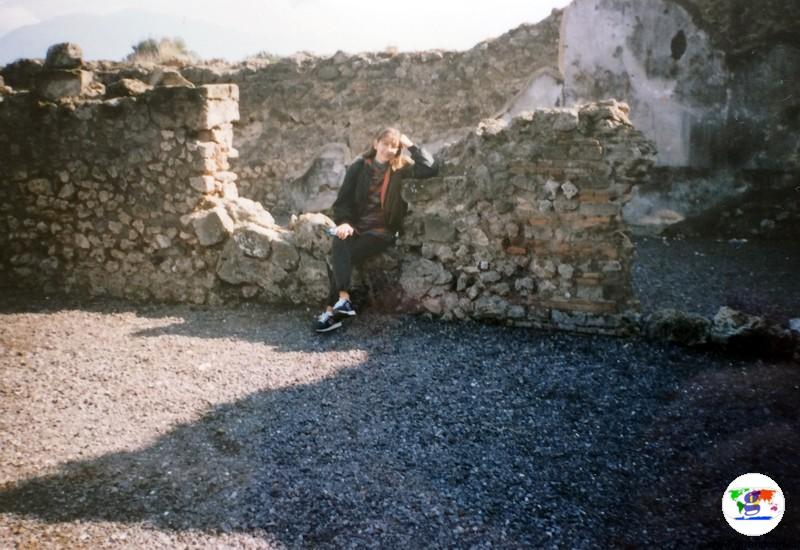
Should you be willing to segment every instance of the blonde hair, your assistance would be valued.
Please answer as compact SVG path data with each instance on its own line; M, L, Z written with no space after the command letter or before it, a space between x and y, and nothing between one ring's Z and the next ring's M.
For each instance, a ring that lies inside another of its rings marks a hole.
M413 164L412 160L402 154L402 147L400 143L401 132L397 129L393 127L385 127L378 133L362 156L366 159L374 159L377 152L374 146L374 142L383 140L387 138L391 139L397 143L398 149L396 156L389 161L392 170L396 171L408 165Z

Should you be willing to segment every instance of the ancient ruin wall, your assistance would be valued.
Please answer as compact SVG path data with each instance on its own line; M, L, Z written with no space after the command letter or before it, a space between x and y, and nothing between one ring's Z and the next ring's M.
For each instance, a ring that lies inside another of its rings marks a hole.
M367 146L376 131L387 125L395 125L435 151L445 143L463 138L482 119L503 111L509 99L524 88L531 74L538 69L556 65L561 11L554 11L552 16L535 25L523 25L493 40L487 40L466 51L387 52L352 54L338 53L330 58L298 54L260 66L255 64L219 74L210 69L198 68L183 70L184 75L194 83L233 82L239 86L241 97L241 122L235 138L235 147L240 151L239 182L242 195L261 202L270 209L276 206L291 213L305 211L303 201L328 188L329 206L341 180L343 167ZM295 193L293 187L308 187L309 179L314 188L312 196L302 189Z
M396 124L433 149L465 135L482 118L496 116L506 119L525 110L616 98L631 105L634 124L658 145L658 163L649 185L638 188L625 210L626 222L644 232L661 232L670 223L677 232L733 237L795 238L800 230L797 187L800 176L800 105L797 93L800 56L797 27L798 2L773 0L757 3L742 0L578 0L535 25L523 25L464 52L366 53L319 57L300 53L286 58L251 59L237 64L213 63L180 69L194 83L234 82L240 86L242 119L234 141L241 153L237 166L241 195L261 201L277 213L321 210L332 202L346 164L366 145L372 132L386 124ZM163 67L106 62L85 64L107 88L107 95L119 92L121 76L153 83L166 77ZM43 63L24 59L0 70L6 84L15 91L32 88ZM11 91L0 83L0 98Z
M323 231L334 223L322 214L305 214L281 228L259 204L240 197L228 161L237 109L235 85L216 85L197 88L158 88L135 98L44 103L21 93L0 104L0 164L7 197L0 218L0 279L4 285L162 301L210 303L248 299L270 302L320 303L327 290L326 260L332 240ZM544 110L519 115L509 123L488 119L464 139L441 151L442 176L408 184L403 194L412 206L398 250L364 268L361 276L377 269L382 279L381 295L396 294L399 310L428 312L446 318L493 320L511 324L618 333L637 306L630 283L631 247L619 214L633 184L643 181L653 160L653 146L628 124L627 107L612 101L576 109Z
M5 284L54 291L79 291L133 298L204 302L209 288L215 286L214 260L198 245L193 231L181 222L181 217L192 212L207 192L236 192L227 159L232 137L232 123L238 119L238 89L233 85L219 85L196 88L159 88L139 98L50 103L23 92L0 102L0 180L3 186L3 200L0 206L0 274Z
M526 112L508 122L487 120L468 138L442 153L448 157L442 176L408 186L403 192L412 209L402 242L408 250L399 279L405 297L431 313L447 317L501 320L516 325L614 333L625 326L626 316L637 309L630 278L633 249L620 214L634 184L645 182L655 154L652 144L630 125L627 106L612 100L571 109L555 109Z
M643 229L663 230L667 224L676 224L673 230L734 237L769 236L775 238L795 238L800 227L798 203L800 102L796 93L800 63L797 2L774 0L757 4L725 0L653 0L645 3L628 0L575 0L565 9L562 21L560 63L566 105L613 97L631 104L634 125L657 143L659 166L652 175L653 185L639 188L625 210L626 221ZM587 33L593 33L594 39L586 40Z

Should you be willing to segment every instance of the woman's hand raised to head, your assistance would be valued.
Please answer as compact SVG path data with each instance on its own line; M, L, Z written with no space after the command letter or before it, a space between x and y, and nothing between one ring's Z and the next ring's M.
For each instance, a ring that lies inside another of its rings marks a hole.
M345 239L350 236L354 233L354 229L349 223L344 223L336 227L335 232L336 236L341 239Z
M405 148L410 148L413 144L413 143L405 134L401 134L400 139L400 145Z

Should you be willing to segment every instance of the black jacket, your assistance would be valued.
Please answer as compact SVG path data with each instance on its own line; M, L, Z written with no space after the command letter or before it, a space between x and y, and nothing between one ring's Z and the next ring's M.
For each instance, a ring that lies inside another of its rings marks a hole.
M391 173L383 209L384 219L388 232L392 235L401 230L403 219L407 211L407 206L401 195L404 177L423 179L437 175L439 167L431 154L419 147L412 145L409 150L414 163ZM367 197L370 184L370 170L363 156L359 156L348 168L344 180L333 207L333 217L336 224L348 223L354 227L362 215L367 203Z

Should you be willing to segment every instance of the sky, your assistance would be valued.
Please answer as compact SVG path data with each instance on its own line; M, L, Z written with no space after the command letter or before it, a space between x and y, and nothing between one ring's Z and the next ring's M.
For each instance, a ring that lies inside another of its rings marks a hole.
M256 42L262 51L283 55L306 50L323 56L341 50L348 52L378 51L392 45L402 51L442 48L452 50L468 49L483 40L495 37L523 23L535 23L546 17L553 8L563 8L570 0L498 0L475 2L460 0L402 0L390 2L370 2L350 0L187 0L0 0L0 38L16 36L7 34L29 25L35 25L60 16L82 14L89 16L104 16L131 9L180 19L187 26L193 22L202 22L232 31L225 40L236 41L238 36L251 49ZM204 54L206 39L195 37L189 48ZM109 33L114 30L97 28L97 32ZM20 55L31 55L20 47ZM5 47L14 49L13 40ZM209 35L207 42L210 46L214 42Z

